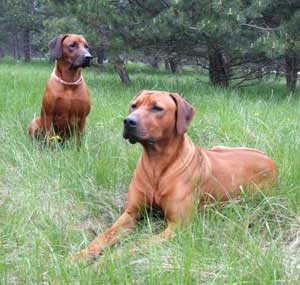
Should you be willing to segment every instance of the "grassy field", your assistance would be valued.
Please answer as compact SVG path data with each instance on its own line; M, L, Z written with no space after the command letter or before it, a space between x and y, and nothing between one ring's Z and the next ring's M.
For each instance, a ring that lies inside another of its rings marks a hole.
M90 90L93 106L87 122L85 138L81 151L77 152L74 144L53 150L41 149L30 141L27 135L27 128L32 118L40 112L41 98L52 67L46 63L36 63L29 65L12 61L2 61L0 67L0 284L232 284L300 284L300 102L298 93L289 103L283 82L266 81L254 87L238 91L216 89L197 82L197 76L190 71L175 75L138 66L129 68L133 84L129 87L122 86L115 72L100 72L95 69L84 70L84 75ZM228 203L222 209L210 208L194 217L193 223L172 241L145 249L142 245L144 239L163 229L165 225L162 219L150 213L140 221L134 233L110 250L106 250L100 264L88 266L68 264L67 257L72 253L87 245L94 237L108 227L121 214L129 183L142 147L131 145L122 139L122 121L126 114L130 100L141 89L158 89L181 93L198 111L188 132L195 142L205 148L217 145L254 147L265 152L277 162L279 169L279 184L267 193L251 197L245 195L239 199ZM128 249L131 242L140 245L141 250L133 254ZM121 252L119 258L114 260L110 257L116 251Z

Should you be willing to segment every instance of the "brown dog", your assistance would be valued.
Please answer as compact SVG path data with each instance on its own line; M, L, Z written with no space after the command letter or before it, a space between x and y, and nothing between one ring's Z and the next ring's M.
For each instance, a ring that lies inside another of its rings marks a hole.
M91 108L91 104L87 87L81 73L81 69L91 65L90 64L92 57L89 51L87 42L82 35L66 34L52 39L49 43L50 52L56 58L55 67L46 86L42 102L41 116L33 120L28 128L29 135L33 138L45 139L47 134L50 139L57 138L64 140L70 137L74 130L77 132L77 144L80 145L81 139L85 125L87 116Z
M181 223L188 223L194 208L195 202L199 201L202 205L212 201L223 201L237 196L244 186L253 190L269 187L277 180L277 169L275 163L264 154L254 149L246 148L236 148L216 147L211 150L205 150L195 145L185 133L194 115L194 108L177 94L158 91L143 91L133 99L128 116L124 121L124 138L129 139L130 143L142 143L143 150L129 188L128 197L125 211L112 227L96 238L87 248L73 256L73 260L80 258L89 259L100 254L105 247L111 246L119 241L121 233L126 233L133 228L141 208L146 207L158 206L162 208L168 224L166 230L159 234L157 238L166 238L172 236L176 227Z

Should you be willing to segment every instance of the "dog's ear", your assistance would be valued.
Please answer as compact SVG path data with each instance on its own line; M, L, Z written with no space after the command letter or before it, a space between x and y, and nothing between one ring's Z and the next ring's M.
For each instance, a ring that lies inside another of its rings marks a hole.
M173 99L174 100L177 107L176 127L178 134L182 135L183 134L185 133L187 129L193 118L195 112L195 108L182 98L182 97L175 93L170 93L170 95Z
M131 110L132 102L136 100L136 98L140 96L144 90L142 90L138 92L139 93L135 95L131 101L129 107L128 112L132 111Z
M63 34L52 39L48 44L48 46L50 50L51 55L57 60L61 59L62 57L62 44L63 40L69 35Z
M134 100L142 94L145 90L140 90L137 95L134 96L133 100Z

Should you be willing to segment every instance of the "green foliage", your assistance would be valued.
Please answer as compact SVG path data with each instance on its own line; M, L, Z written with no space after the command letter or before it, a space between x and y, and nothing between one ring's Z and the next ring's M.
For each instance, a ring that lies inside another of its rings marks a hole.
M21 0L9 0L1 3L0 10L0 36L3 40L0 49L2 55L7 50L13 50L17 58L20 41L28 42L29 36L20 36L19 32L31 32L31 47L38 56L47 54L47 42L56 35L63 33L83 33L93 48L93 53L101 63L105 57L109 57L112 62L122 62L123 58L136 61L149 62L153 59L157 62L164 60L169 63L173 72L181 61L190 64L197 64L209 71L209 82L224 87L241 85L244 81L256 79L279 66L283 69L283 60L286 55L292 54L290 69L286 74L296 74L298 69L297 58L299 54L300 43L299 38L300 5L298 0L285 1L279 0L205 0L201 1L187 0L149 0L145 1L133 0L112 1L104 0L73 1L67 0L62 1L48 0L27 1ZM15 49L6 48L11 46Z
M35 30L39 28L40 22L40 18L38 14L39 7L37 2L30 0L31 1L25 0L10 0L6 2L2 2L2 10L1 14L0 23L4 24L8 29L12 29L15 31L21 31L24 29Z
M38 49L46 53L45 43L54 35L69 32L84 33L96 50L100 46L105 47L106 53L114 55L136 52L157 55L164 58L174 53L179 57L207 57L210 50L220 47L229 58L237 58L246 54L265 53L268 57L275 58L283 54L286 47L299 47L299 3L295 0L291 1L251 0L253 1L234 0L172 1L151 0L143 1L109 1L105 0L73 1L66 0L62 1L46 0L32 1L16 0L2 1L2 12L0 12L0 22L6 25L7 31L21 29L28 27L35 32L33 44Z
M32 44L40 51L47 55L48 52L48 43L50 40L58 35L68 33L72 33L85 34L82 26L77 20L72 17L64 16L66 17L52 17L44 19L43 22L44 29L34 36Z

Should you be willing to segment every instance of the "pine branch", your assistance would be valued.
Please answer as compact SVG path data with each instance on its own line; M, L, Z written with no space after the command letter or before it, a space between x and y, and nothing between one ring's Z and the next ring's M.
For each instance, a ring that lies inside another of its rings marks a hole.
M247 81L251 81L256 80L261 77L259 76L258 76L254 78L245 78L239 82L232 86L232 88L241 87L240 85L244 82ZM252 84L248 84L243 86L242 87L250 86Z
M196 60L196 64L201 67L208 70L210 68L206 65L203 65L197 58Z
M241 24L241 26L245 26L253 28L260 30L272 32L273 31L279 30L281 28L279 27L274 28L266 27L261 27L253 24L249 24L243 23L245 24Z

